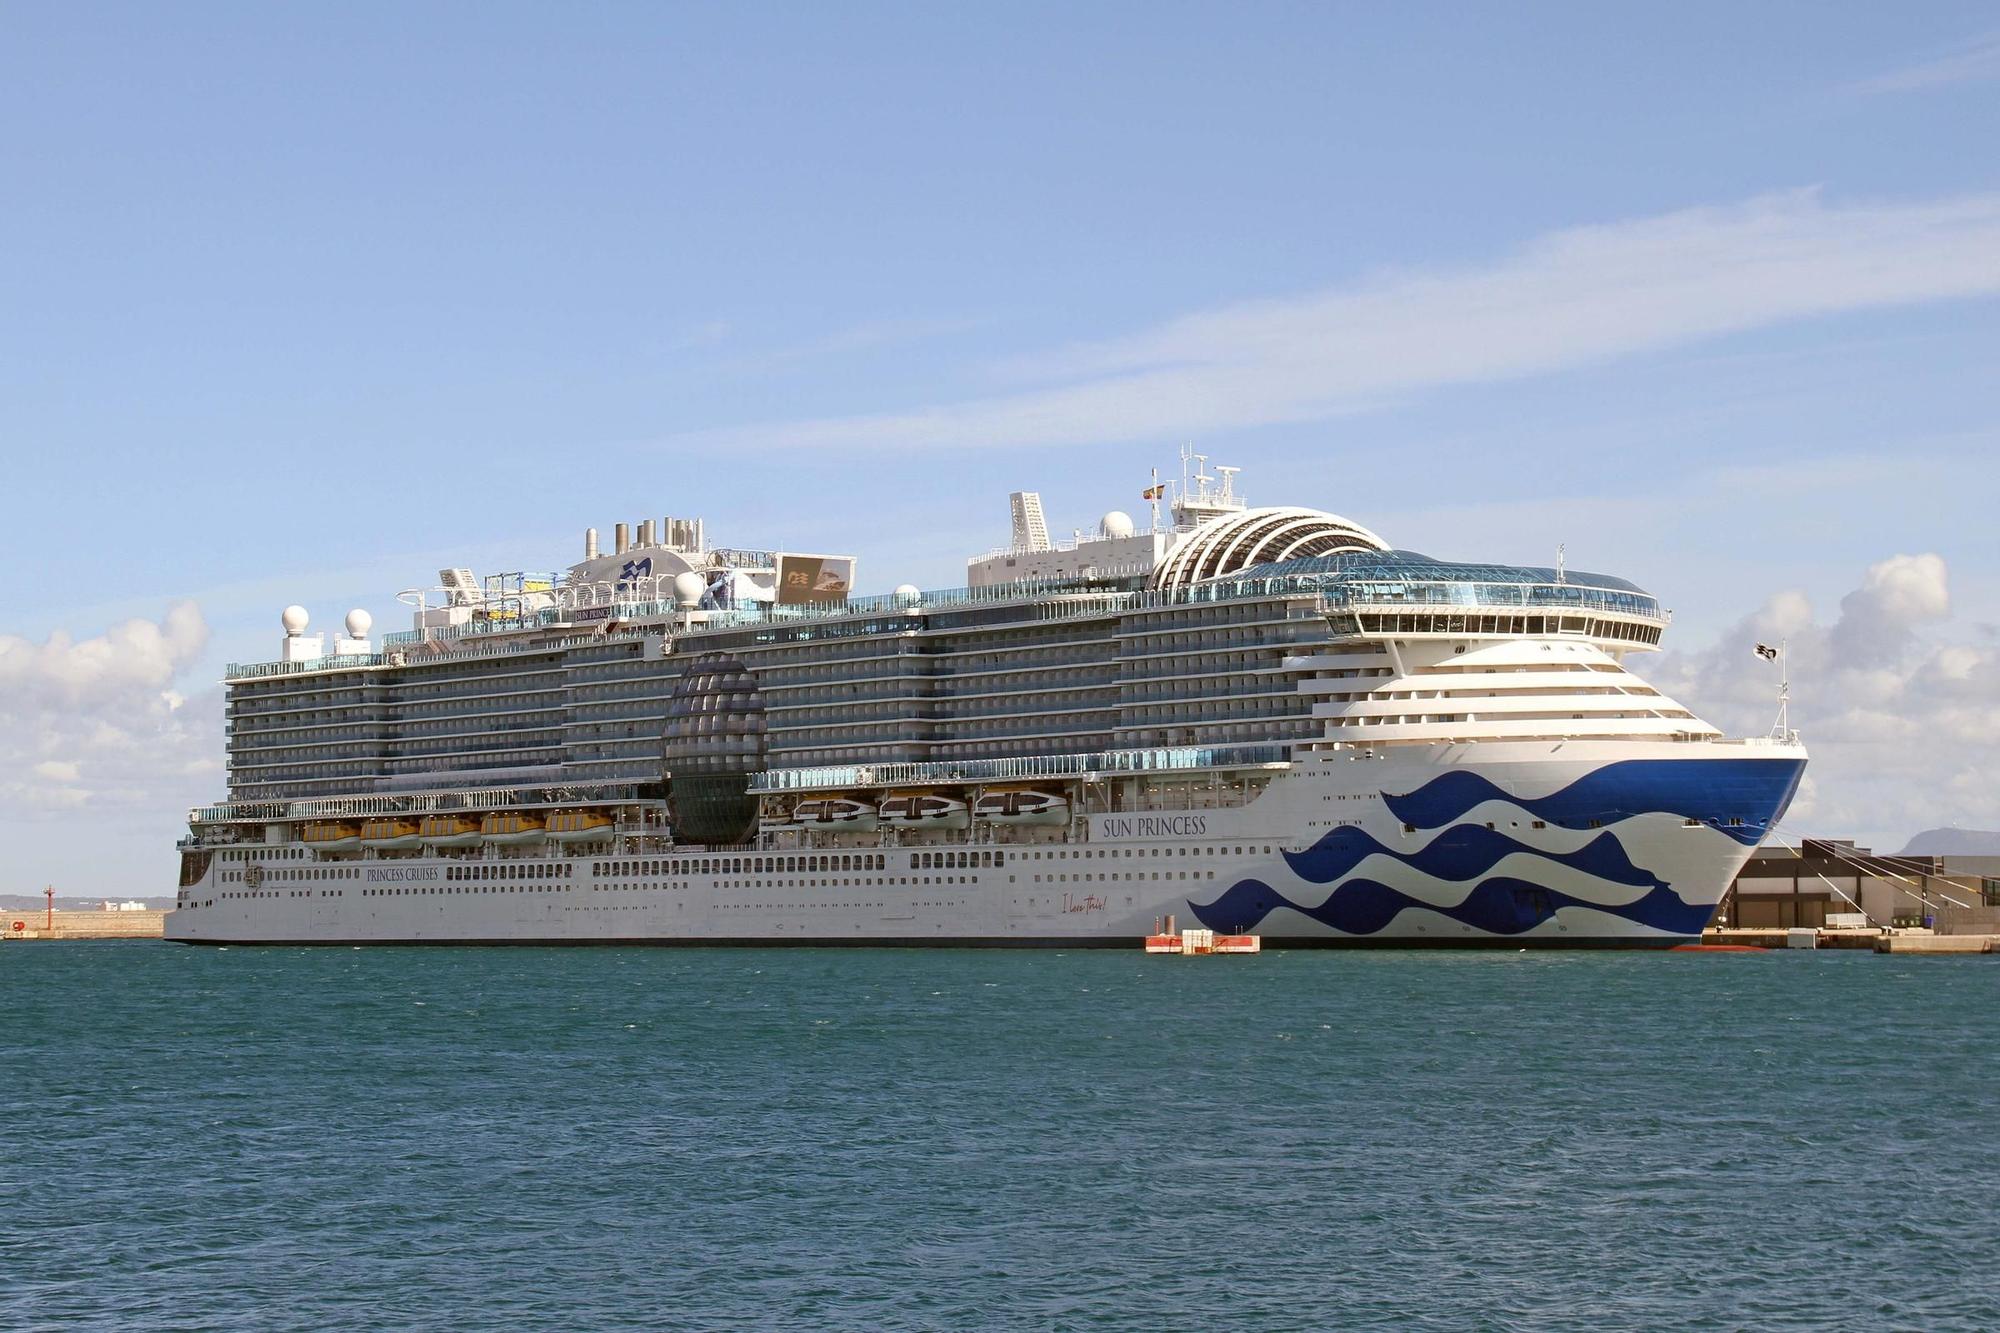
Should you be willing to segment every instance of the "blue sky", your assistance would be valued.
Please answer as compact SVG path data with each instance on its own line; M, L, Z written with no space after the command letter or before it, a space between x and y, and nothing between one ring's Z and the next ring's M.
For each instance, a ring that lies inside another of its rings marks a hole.
M50 678L15 694L0 739L17 786L10 846L115 819L133 835L95 859L35 851L16 873L111 889L151 874L184 805L220 793L199 757L221 663L272 656L279 607L304 600L327 628L352 604L395 623L394 593L446 563L550 569L573 560L581 528L665 513L705 515L722 541L858 553L865 588L959 583L963 557L1004 539L1006 492L1038 487L1059 530L1124 506L1184 440L1239 466L1251 501L1317 504L1437 556L1571 562L1627 575L1667 598L1689 703L1732 723L1763 684L1717 674L1737 643L1801 597L1827 633L1882 561L1933 553L1948 600L1915 594L1897 693L1823 669L1819 819L1887 839L1928 823L2000 824L1980 782L2000 721L1980 711L2000 612L2000 374L2000 19L1988 5L1543 6L1524 13L1466 7L1160 4L1071 6L8 6L0 10L0 422L11 474L0 509L17 595L0 658ZM1955 738L1899 783L1893 814L1861 774L1883 761L1882 716ZM101 707L125 741L79 761L52 750ZM1910 693L1932 678L1962 680L1947 715ZM154 636L90 647L134 617ZM98 661L124 651L153 664L121 675ZM191 599L203 630L162 619Z

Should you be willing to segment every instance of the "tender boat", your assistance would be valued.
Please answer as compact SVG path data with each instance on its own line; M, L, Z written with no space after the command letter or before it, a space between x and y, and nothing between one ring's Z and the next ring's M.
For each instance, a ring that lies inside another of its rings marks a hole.
M917 827L959 830L969 826L971 815L966 801L925 792L892 793L882 804L879 811L882 824L902 828Z
M996 789L982 793L974 804L973 812L977 817L998 824L1031 825L1061 825L1068 821L1069 801L1061 795L1035 789Z
M793 813L794 822L811 828L856 831L872 830L877 826L879 817L875 807L865 802L847 797L820 797L799 802Z

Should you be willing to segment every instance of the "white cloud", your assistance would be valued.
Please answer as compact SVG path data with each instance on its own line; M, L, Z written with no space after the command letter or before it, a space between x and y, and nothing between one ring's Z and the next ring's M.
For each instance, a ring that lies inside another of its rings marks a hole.
M2000 767L2000 645L1951 641L1948 635L1951 605L1947 564L1936 554L1898 555L1872 565L1859 587L1842 598L1838 618L1824 625L1800 592L1780 592L1705 650L1666 653L1651 666L1633 662L1663 689L1733 734L1762 734L1774 721L1781 667L1755 656L1754 644L1785 642L1793 697L1792 722L1812 753L1807 786L1786 821L1789 835L1858 836L1893 851L1909 833L1936 826L2000 827L2000 790L1990 778Z
M197 660L208 642L208 629L197 605L184 602L174 606L159 620L131 619L81 641L60 630L39 643L16 636L0 636L0 802L31 817L79 810L173 808L202 798L221 776L220 697L214 690L192 703L170 686Z
M94 638L77 641L67 631L57 631L40 644L12 635L0 636L0 718L20 710L55 703L86 704L119 701L135 691L161 691L206 646L208 631L198 607L189 601L174 605L160 622L136 618L120 623Z
M1864 93L1887 93L1911 91L2000 77L2000 32L1973 39L1937 58L1867 79L1855 85L1855 90Z
M679 437L677 444L817 447L958 447L1095 443L1183 437L1276 423L1324 419L1432 387L1527 377L1783 322L1840 312L2000 293L2000 193L1899 204L1828 204L1815 189L1548 234L1494 265L1449 271L1392 273L1331 290L1195 313L1130 337L1064 349L1025 364L1047 387L902 412L754 425Z

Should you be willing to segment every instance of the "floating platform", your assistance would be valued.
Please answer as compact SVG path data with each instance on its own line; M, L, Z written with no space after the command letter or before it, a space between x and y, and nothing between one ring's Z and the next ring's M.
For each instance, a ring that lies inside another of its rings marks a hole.
M1209 954L1253 954L1261 952L1261 937L1254 935L1221 935L1207 929L1188 929L1178 933L1149 935L1144 940L1145 951L1150 954L1202 955Z

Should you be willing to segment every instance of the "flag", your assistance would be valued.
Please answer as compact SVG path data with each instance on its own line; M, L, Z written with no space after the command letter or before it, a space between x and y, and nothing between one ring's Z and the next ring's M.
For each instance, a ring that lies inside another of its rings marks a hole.
M1149 501L1158 500L1166 494L1166 486L1162 483L1148 488L1142 492L1142 499Z
M1779 655L1779 648L1760 643L1755 646L1756 653L1765 660L1775 660Z

